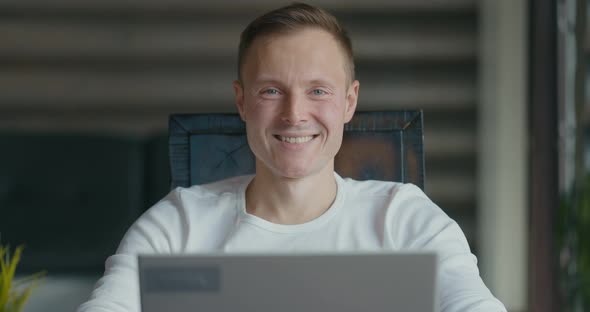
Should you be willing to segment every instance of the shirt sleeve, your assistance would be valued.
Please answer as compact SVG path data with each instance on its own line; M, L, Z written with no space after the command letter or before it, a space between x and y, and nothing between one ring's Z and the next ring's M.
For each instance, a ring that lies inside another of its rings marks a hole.
M181 249L186 236L186 231L179 191L177 188L144 214L132 225L122 240L116 253L108 258L105 264L105 274L97 283L88 301L84 303L78 308L77 312L140 312L139 282L137 264L137 254L174 253Z
M410 184L406 184L397 189L392 196L390 211L386 216L386 222L390 224L389 235L394 245L403 250L424 250L436 252L438 257L437 278L440 308L440 312L487 312L506 311L504 305L497 299L493 295L481 279L477 265L477 259L471 252L464 234L456 222L450 218L417 187Z

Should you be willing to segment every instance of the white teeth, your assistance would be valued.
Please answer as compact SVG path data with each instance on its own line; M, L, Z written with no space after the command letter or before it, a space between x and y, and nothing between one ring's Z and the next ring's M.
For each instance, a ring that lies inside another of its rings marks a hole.
M283 142L294 143L304 143L309 141L314 138L312 137L314 136L296 137L288 137L278 136Z

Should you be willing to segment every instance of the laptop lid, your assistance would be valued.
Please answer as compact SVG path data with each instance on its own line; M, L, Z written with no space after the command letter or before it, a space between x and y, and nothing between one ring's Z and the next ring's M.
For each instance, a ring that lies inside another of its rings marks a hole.
M282 312L321 311L356 312L361 311L376 312L395 311L432 312L438 310L436 295L436 255L428 253L370 253L366 254L310 254L284 255L230 254L176 255L172 256L154 255L139 255L139 274L142 312L230 311L251 312Z

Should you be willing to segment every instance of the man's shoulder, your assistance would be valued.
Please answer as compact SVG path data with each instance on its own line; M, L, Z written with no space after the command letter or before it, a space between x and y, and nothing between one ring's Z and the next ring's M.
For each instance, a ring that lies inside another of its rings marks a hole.
M186 195L206 198L207 197L217 197L227 195L237 195L244 190L247 185L251 180L253 176L251 175L245 175L243 176L238 176L205 184L195 185L188 187L179 187L174 190L182 196Z
M252 176L237 176L231 178L205 184L195 185L188 187L177 187L169 192L165 197L149 209L152 212L160 211L169 213L171 211L181 210L202 211L211 207L229 206L233 206L233 203L238 202L243 194L246 186L252 178Z
M178 187L169 192L164 198L150 208L146 213L148 215L156 215L161 219L173 219L180 216L185 219L188 216L202 216L202 214L208 214L212 216L221 215L230 210L235 210L237 203L243 200L241 197L245 188L253 176L238 176L227 179L205 184L195 185L188 187Z
M370 180L361 181L350 179L344 179L346 201L355 205L371 206L377 209L386 209L390 215L405 214L416 215L414 214L429 215L439 212L440 208L425 194L423 190L414 184L388 181Z
M390 197L399 194L405 194L424 195L423 191L415 185L410 183L404 183L391 181L371 180L356 180L349 178L343 178L342 180L348 194L355 194L361 196L375 196L379 197L383 196Z

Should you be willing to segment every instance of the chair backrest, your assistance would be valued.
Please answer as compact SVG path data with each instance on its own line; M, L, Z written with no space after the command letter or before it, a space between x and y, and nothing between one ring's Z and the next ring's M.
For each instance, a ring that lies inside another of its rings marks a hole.
M422 111L408 111L357 112L351 121L345 125L343 142L340 150L335 159L335 170L342 176L362 180L371 179L412 183L423 189L424 185L423 115ZM179 114L169 116L169 151L171 175L171 188L181 186L186 187L215 181L234 176L255 173L255 159L247 143L245 125L238 114Z

